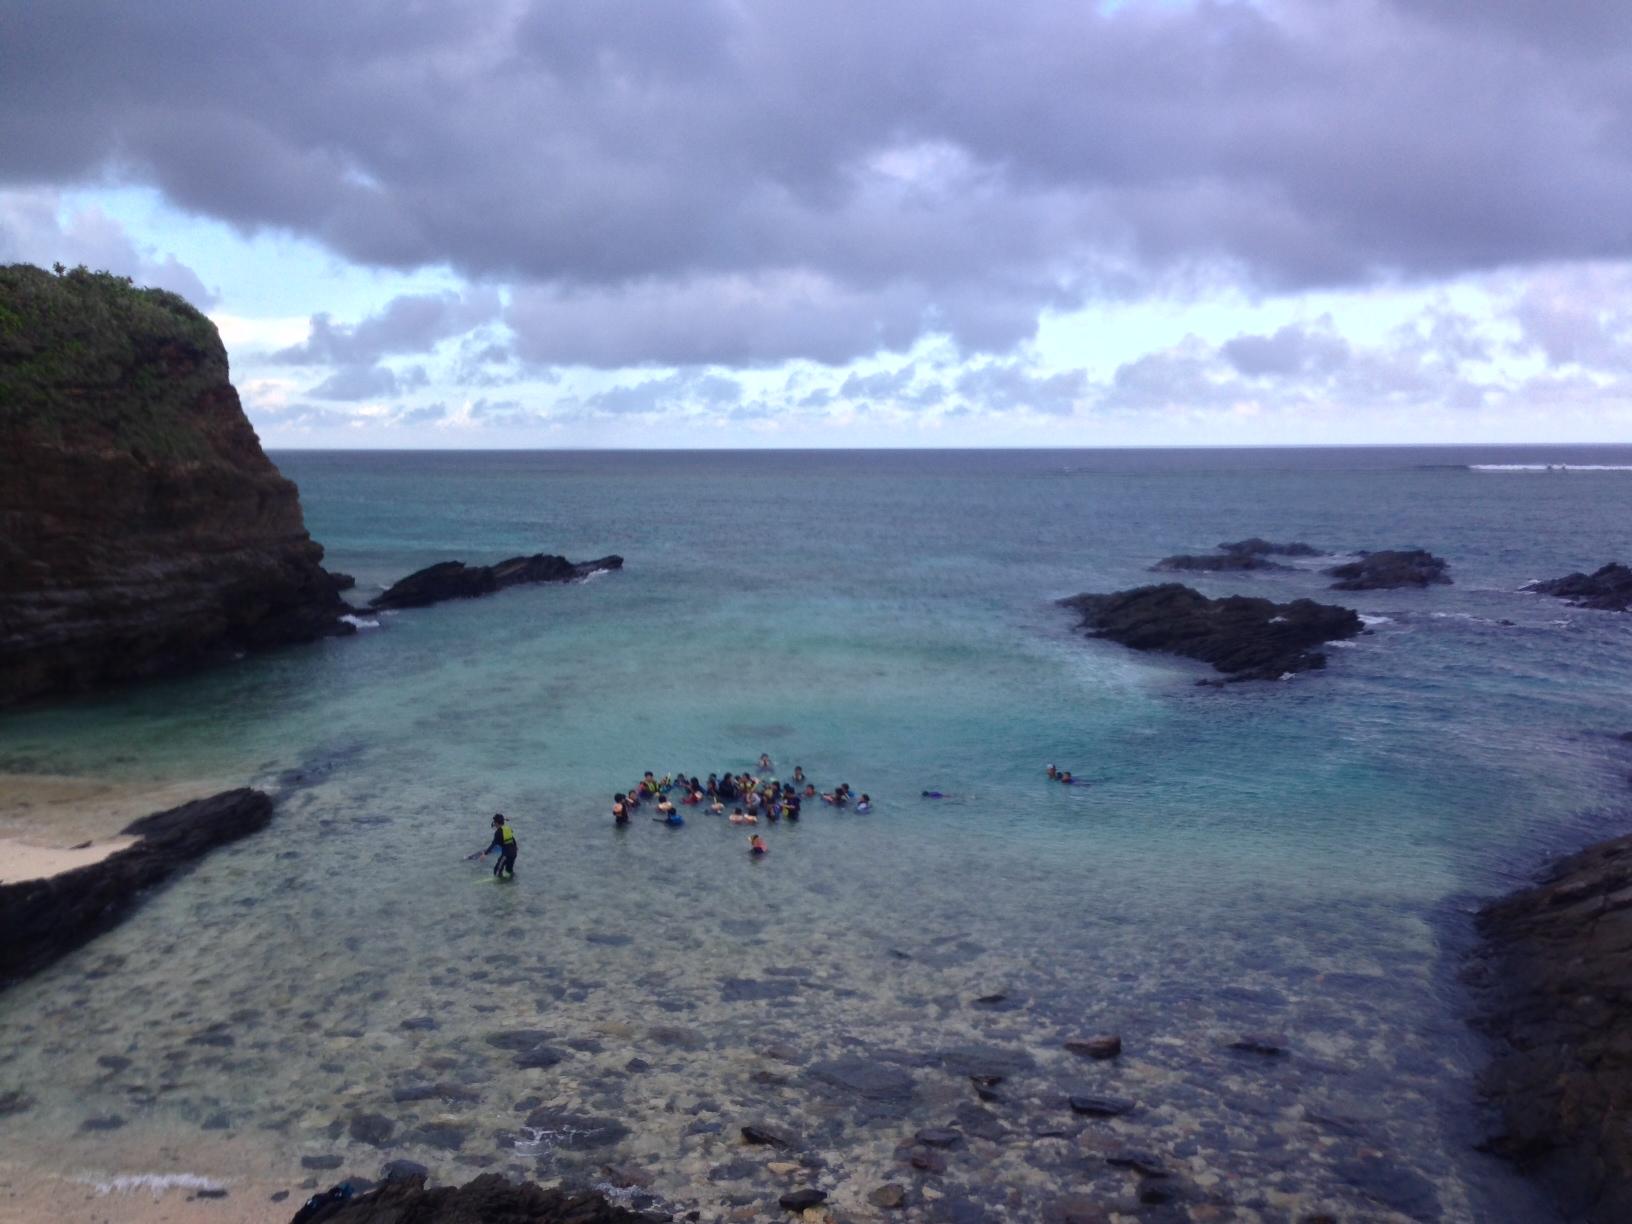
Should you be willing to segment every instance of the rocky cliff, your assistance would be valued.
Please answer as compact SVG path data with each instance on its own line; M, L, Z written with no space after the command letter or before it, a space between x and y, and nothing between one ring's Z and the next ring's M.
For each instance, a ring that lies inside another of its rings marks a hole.
M25 265L0 266L0 705L176 670L251 650L348 631L334 580L321 568L322 548L306 533L296 489L265 456L228 379L227 354L212 322L175 294L134 288L126 279L80 269L58 275Z

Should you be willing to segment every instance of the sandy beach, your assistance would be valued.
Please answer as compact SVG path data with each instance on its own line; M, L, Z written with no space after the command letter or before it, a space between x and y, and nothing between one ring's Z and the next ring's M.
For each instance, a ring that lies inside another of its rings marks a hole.
M4 774L0 776L0 884L42 878L96 862L134 843L134 838L120 836L120 831L134 820L240 784L221 780L170 782L92 779L40 774Z

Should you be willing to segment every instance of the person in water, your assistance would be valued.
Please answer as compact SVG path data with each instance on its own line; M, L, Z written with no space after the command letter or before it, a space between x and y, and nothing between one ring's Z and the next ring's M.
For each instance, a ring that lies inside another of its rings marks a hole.
M658 783L654 776L653 772L648 770L644 772L643 778L639 788L642 794L649 795L655 795L658 790Z
M709 804L709 809L712 814L719 815L725 813L725 804L720 799L716 798Z
M761 836L757 834L750 835L750 854L756 856L762 856L768 853L768 847Z
M792 777L793 783L800 784L805 782L805 775L801 765L796 765L793 772Z
M656 805L657 812L666 817L676 814L676 808L672 801L666 795L662 795Z
M803 791L803 797L808 798L815 798L817 793L813 784L807 782Z
M612 811L616 825L628 825L630 817L630 808L624 793L615 793Z
M936 790L922 790L921 797L933 799L939 799L947 797L946 793Z
M860 798L856 806L855 811L859 814L865 814L871 811L871 804L870 795L863 793Z
M773 768L772 760L766 753L762 753L758 760L758 768L763 771L768 772Z
M485 858L488 853L497 851L499 856L492 871L495 878L513 878L518 847L513 830L502 814L495 814L492 819L493 839L489 846L478 855L472 857Z
M1056 780L1066 785L1074 785L1074 780L1070 771L1066 770L1058 773Z
M1058 771L1053 763L1049 763L1046 767L1046 776L1051 780L1056 780L1059 775Z
M738 807L733 812L729 818L730 822L736 824L757 824L757 818L754 814L745 812L742 807Z

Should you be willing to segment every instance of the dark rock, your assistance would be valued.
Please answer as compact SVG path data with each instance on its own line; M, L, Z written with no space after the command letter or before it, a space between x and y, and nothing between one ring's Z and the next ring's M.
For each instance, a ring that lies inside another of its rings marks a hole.
M1380 1157L1372 1156L1342 1161L1334 1165L1334 1172L1369 1198L1391 1209L1416 1220L1434 1221L1441 1218L1442 1210L1433 1185L1428 1179L1410 1169Z
M354 576L347 573L329 570L326 575L331 584L334 591L338 593L355 588L356 580Z
M229 379L227 355L213 322L178 296L160 289L136 289L124 278L78 269L60 275L17 263L0 269L0 491L0 704L81 691L227 660L243 652L354 631L339 618L346 608L320 564L324 550L307 535L296 489L265 456Z
M506 1030L489 1034L485 1039L487 1044L504 1050L519 1051L529 1050L552 1038L554 1034L541 1030L525 1029L527 1030Z
M1131 1169L1144 1177L1159 1178L1168 1176L1169 1171L1160 1158L1148 1153L1131 1150L1125 1150L1108 1153L1105 1158L1107 1163L1114 1167Z
M960 1143L963 1137L959 1131L949 1128L933 1128L917 1131L915 1138L918 1143L928 1147L946 1149L954 1147Z
M300 1163L303 1168L314 1170L330 1170L339 1168L344 1162L342 1157L338 1155L307 1155L301 1157Z
M1108 1224L1111 1219L1110 1211L1087 1196L1081 1195L1068 1195L1049 1204L1044 1214L1045 1224Z
M1077 1055L1102 1060L1117 1057L1122 1051L1122 1042L1119 1035L1108 1034L1068 1040L1063 1044L1066 1050Z
M912 1167L920 1171L937 1174L946 1172L947 1160L937 1151L924 1147L915 1147L909 1151L907 1159Z
M1358 591L1407 587L1424 587L1435 584L1451 584L1446 562L1422 549L1388 550L1363 554L1358 560L1326 569L1325 574L1340 580L1331 584L1331 590Z
M1481 1027L1493 1038L1495 1050L1479 1084L1500 1122L1483 1146L1542 1179L1559 1196L1565 1217L1576 1219L1632 1219L1632 1140L1621 1122L1632 1110L1632 961L1625 953L1632 944L1632 835L1606 841L1548 866L1538 885L1488 905L1477 919L1483 942L1475 965Z
M904 1206L906 1199L906 1189L898 1183L886 1183L869 1192L868 1201L874 1206L888 1210L898 1209Z
M1272 1035L1256 1034L1247 1034L1228 1044L1233 1050L1270 1057L1284 1057L1288 1052L1284 1044L1284 1038Z
M1007 1129L995 1113L989 1110L970 1103L965 1103L958 1106L953 1119L956 1125L968 1135L992 1141L999 1141L1006 1137Z
M206 1118L201 1124L201 1130L227 1130L232 1128L231 1116L225 1112L217 1112Z
M34 1099L26 1093L20 1090L10 1090L0 1093L0 1119L27 1111L35 1104Z
M384 1146L389 1140L395 1129L395 1123L391 1118L375 1113L361 1113L353 1116L349 1123L349 1133L353 1140L379 1147Z
M531 1182L514 1183L500 1173L486 1173L459 1187L425 1187L425 1173L394 1177L381 1186L347 1201L323 1205L316 1213L303 1218L302 1224L649 1224L655 1218L623 1207L592 1191L571 1191L564 1188L544 1189Z
M491 566L470 566L458 561L441 562L410 574L370 601L370 606L378 609L422 607L449 599L478 597L515 585L579 580L597 572L622 569L623 558L613 555L586 562L573 563L561 556L536 554L509 558Z
M1527 589L1568 600L1573 606L1612 611L1627 611L1632 605L1632 569L1620 563L1609 563L1590 575L1577 572L1558 579L1539 581L1528 585Z
M434 1030L438 1028L438 1022L432 1017L427 1015L403 1020L400 1026L403 1030L415 1031L423 1031Z
M519 1068L540 1069L555 1066L568 1056L564 1050L541 1044L517 1054L513 1062Z
M904 1101L911 1096L915 1084L911 1074L898 1068L884 1065L859 1057L849 1057L815 1063L809 1069L811 1075L823 1082L873 1101Z
M1150 567L1154 572L1227 572L1283 570L1289 568L1256 555L1243 553L1221 553L1222 554L1175 555L1164 558Z
M543 1108L532 1112L525 1121L527 1126L542 1133L552 1148L570 1151L588 1151L617 1144L629 1135L628 1128L615 1119L579 1114L552 1108Z
M800 988L798 982L784 978L769 980L729 978L721 980L722 1001L729 1003L773 1000L790 998L796 995Z
M287 1190L280 1190L270 1195L270 1201L275 1202L281 1202L286 1200L289 1196L290 1192Z
M638 1057L632 1057L626 1063L624 1069L630 1073L638 1073L650 1070L651 1064L645 1060Z
M779 1131L759 1125L751 1124L740 1127L742 1138L747 1144L769 1146L780 1149L788 1149L796 1146L794 1140L789 1136Z
M101 861L43 879L0 885L0 975L0 986L27 976L121 922L133 909L142 893L160 884L212 848L255 833L270 823L273 803L263 792L240 788L147 816L128 825L122 832L142 839Z
M782 1195L779 1199L779 1205L787 1211L800 1212L823 1203L828 1197L826 1192L818 1189L806 1187Z
M117 1115L108 1115L88 1118L81 1123L81 1130L93 1132L109 1131L121 1128L126 1124L126 1120Z
M388 1183L395 1181L415 1178L423 1180L428 1177L429 1171L425 1165L408 1159L393 1159L381 1167L380 1178L381 1182Z
M1284 556L1311 557L1325 555L1323 552L1304 542L1274 543L1255 536L1241 541L1219 543L1216 547L1222 552L1240 555L1257 556Z
M1324 642L1357 636L1365 626L1353 610L1302 599L1280 605L1265 599L1235 596L1214 600L1180 584L1165 584L1102 595L1082 594L1058 602L1081 613L1081 627L1090 631L1090 636L1108 639L1141 651L1160 651L1202 660L1234 680L1275 679L1288 673L1325 667L1325 655L1314 648Z
M460 1151L469 1134L469 1128L455 1123L436 1122L421 1124L407 1136L409 1142L452 1151Z
M1069 1098L1070 1109L1076 1114L1095 1117L1116 1117L1130 1112L1134 1106L1134 1102L1122 1098L1086 1095L1074 1095Z
M127 1069L131 1064L131 1059L118 1055L102 1055L97 1058L98 1065L114 1073L118 1073Z
M228 1197L229 1193L225 1188L207 1187L198 1189L194 1193L194 1197L199 1199L212 1200L224 1199Z
M937 1051L925 1060L931 1065L938 1065L951 1074L1000 1082L1003 1078L1020 1074L1035 1067L1035 1060L1024 1050L984 1045L964 1045Z

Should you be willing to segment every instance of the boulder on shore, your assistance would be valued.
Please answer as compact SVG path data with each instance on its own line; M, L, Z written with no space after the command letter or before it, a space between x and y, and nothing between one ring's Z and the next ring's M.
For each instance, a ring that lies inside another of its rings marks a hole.
M1325 667L1326 655L1314 648L1327 641L1350 638L1362 632L1365 625L1353 610L1303 599L1280 605L1264 598L1237 596L1213 600L1184 585L1169 583L1107 594L1082 594L1057 601L1081 613L1081 627L1090 631L1090 636L1109 639L1138 650L1171 653L1206 661L1232 680L1275 679L1289 673Z
M50 877L0 885L0 985L26 977L122 921L134 907L140 894L159 884L214 847L260 831L270 820L273 804L265 793L243 787L141 818L122 831L142 840L98 862Z
M490 566L471 566L459 561L440 562L410 574L370 601L370 606L377 609L421 607L451 599L480 597L511 586L533 583L575 581L598 572L622 569L622 556L612 555L585 562L572 562L561 556L544 554L513 557Z
M652 1218L613 1203L595 1191L573 1192L560 1188L544 1189L532 1182L511 1183L502 1175L488 1172L459 1187L427 1187L421 1174L395 1177L367 1193L341 1201L322 1202L314 1211L303 1208L293 1219L301 1224L645 1224Z
M1339 580L1330 585L1332 590L1357 591L1411 587L1423 588L1436 584L1450 584L1447 562L1422 549L1388 550L1361 554L1358 560L1326 569L1324 573Z
M1577 572L1561 578L1530 583L1525 589L1566 599L1574 606L1608 611L1627 611L1632 605L1632 569L1623 564L1611 562L1589 575Z
M213 322L174 293L136 288L125 278L78 269L59 275L20 263L0 267L0 705L91 689L232 658L243 652L352 632L335 580L322 569L323 550L306 532L296 489L265 456L229 379L227 355Z
M1483 1146L1542 1179L1557 1193L1566 1219L1632 1220L1632 1134L1623 1121L1632 1111L1632 964L1625 952L1632 944L1632 835L1598 844L1550 866L1538 885L1488 905L1477 920L1483 943L1471 975L1481 998L1479 1026L1494 1038L1497 1048L1479 1084L1500 1123Z

